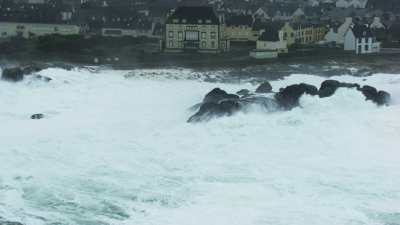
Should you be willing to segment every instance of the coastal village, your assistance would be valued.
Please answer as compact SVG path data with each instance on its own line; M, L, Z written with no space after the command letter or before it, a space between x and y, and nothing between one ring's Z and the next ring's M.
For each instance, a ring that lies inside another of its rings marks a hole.
M0 0L0 44L15 39L25 39L32 40L47 36L79 36L85 39L96 37L119 38L128 37L148 40L153 47L142 50L162 54L201 54L224 54L240 50L253 59L264 59L275 58L318 48L328 52L332 49L343 51L356 55L378 53L387 49L397 49L400 45L400 5L394 0L229 0Z

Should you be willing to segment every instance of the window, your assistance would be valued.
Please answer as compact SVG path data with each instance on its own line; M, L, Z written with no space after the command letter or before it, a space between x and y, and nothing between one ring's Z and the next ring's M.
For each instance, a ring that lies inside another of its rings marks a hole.
M199 39L199 32L197 31L187 31L186 30L185 35L186 40L191 41L198 41Z
M216 37L216 32L211 32L211 39L215 39Z
M212 23L211 22L211 20L207 19L206 22L208 24Z
M293 32L289 35L293 38L294 37L294 33Z
M2 32L2 36L6 36L7 34L7 32Z
M183 40L183 33L184 32L180 31L178 33L178 38L179 40Z
M288 36L286 32L285 32L283 36L283 39L286 40L287 40L287 36Z
M201 46L204 50L206 47L206 42L204 41L202 41Z
M173 23L178 23L180 21L177 19L173 19Z
M119 29L106 29L105 31L104 29L104 34L107 35L122 35L122 31Z
M174 34L174 32L173 31L169 31L168 36L169 38L173 38Z
M211 48L215 48L215 42L213 41L211 41Z
M369 50L369 45L367 45L369 44L365 45L365 51L368 52Z
M202 32L201 34L201 38L204 39L206 39L206 32Z
M172 48L173 48L173 41L169 41L169 47Z
M200 18L198 21L199 24L202 24L203 22Z
M186 19L182 19L182 23L187 23L187 20Z

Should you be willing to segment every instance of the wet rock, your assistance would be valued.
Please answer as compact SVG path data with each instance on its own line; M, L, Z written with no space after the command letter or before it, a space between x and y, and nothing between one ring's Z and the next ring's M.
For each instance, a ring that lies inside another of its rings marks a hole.
M44 118L44 114L33 114L31 117L31 119L38 120Z
M225 100L218 103L212 102L207 102L202 104L198 112L192 116L191 116L187 122L194 123L192 122L197 122L206 121L212 118L217 117L226 116L230 116L234 113L240 110L240 105L237 101L233 100Z
M349 83L340 82L336 80L324 80L326 81L322 82L319 91L319 96L322 98L329 97L333 95L339 87L340 88L360 88L360 86L359 84Z
M295 107L299 106L299 99L303 94L316 95L318 94L318 89L314 86L308 84L303 83L299 84L291 85L281 89L278 93L274 96L277 102L280 107L286 110L289 110Z
M45 67L38 65L34 64L30 64L32 65L29 65L22 67L22 70L24 75L28 75L31 74L36 73L46 68L43 68Z
M242 89L239 91L235 93L240 96L245 96L250 94L250 91L247 89Z
M272 92L272 87L270 83L269 82L265 82L263 83L257 88L255 92L258 93L268 93Z
M389 104L391 97L389 93L385 91L379 91L374 87L367 85L366 85L361 88L360 89L360 90L366 98L366 100L369 100L381 106L381 105L385 105Z
M14 82L22 81L24 77L24 74L22 69L18 67L14 67L16 68L7 68L3 69L1 78L4 80Z
M384 91L379 91L377 95L377 99L376 97L375 102L379 105L387 105L389 104L391 100L391 96L388 92Z
M219 88L215 88L206 95L203 100L203 103L213 102L214 103L218 103L223 100L226 100L231 99L229 100L235 99L239 99L239 95L229 94L225 91Z
M39 75L35 75L34 78L38 80L46 82L49 82L53 79L45 76Z

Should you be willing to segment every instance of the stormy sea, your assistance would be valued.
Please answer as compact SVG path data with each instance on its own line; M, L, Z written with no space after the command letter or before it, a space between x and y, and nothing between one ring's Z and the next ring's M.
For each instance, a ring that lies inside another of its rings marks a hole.
M313 72L304 73L300 65L291 65L291 74L274 77L264 77L262 67L258 67L257 77L248 71L201 71L180 68L119 70L99 67L78 67L70 69L51 67L27 76L20 82L0 81L0 225L259 225L400 225L400 74L368 73L357 68L345 68L344 72L337 66L331 66L336 71L323 76ZM206 93L217 87L233 94L244 88L253 92L262 81L270 81L273 93L291 84L306 83L318 87L326 79L372 86L391 94L390 104L381 106L366 100L361 92L351 88L339 88L332 97L324 98L305 94L300 97L298 107L281 111L270 111L257 107L230 115L195 123L187 123L188 118L194 113L192 106L202 101ZM31 119L32 114L43 114L43 119Z

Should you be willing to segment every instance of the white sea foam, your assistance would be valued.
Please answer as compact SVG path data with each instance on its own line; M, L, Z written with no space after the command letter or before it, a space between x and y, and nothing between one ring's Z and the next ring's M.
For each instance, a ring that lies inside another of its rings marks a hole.
M185 122L191 114L188 108L202 99L205 93L218 86L232 92L245 88L256 89L251 83L235 84L202 82L201 79L179 79L123 77L131 72L106 70L93 74L87 70L66 71L59 69L47 69L39 74L53 78L51 82L45 83L28 79L20 83L0 82L0 217L30 225L57 224L82 224L205 225L250 225L255 224L290 225L389 225L400 224L400 75L377 74L367 77L337 76L332 79L371 85L391 93L394 101L390 107L378 107L353 90L341 89L333 97L321 99L303 95L300 107L288 112L268 113L256 111L198 124L189 124ZM317 76L297 74L272 83L275 92L285 85L302 82L318 85L325 79ZM41 120L30 120L30 114L43 113L47 116ZM176 74L180 71L156 71L157 74Z

